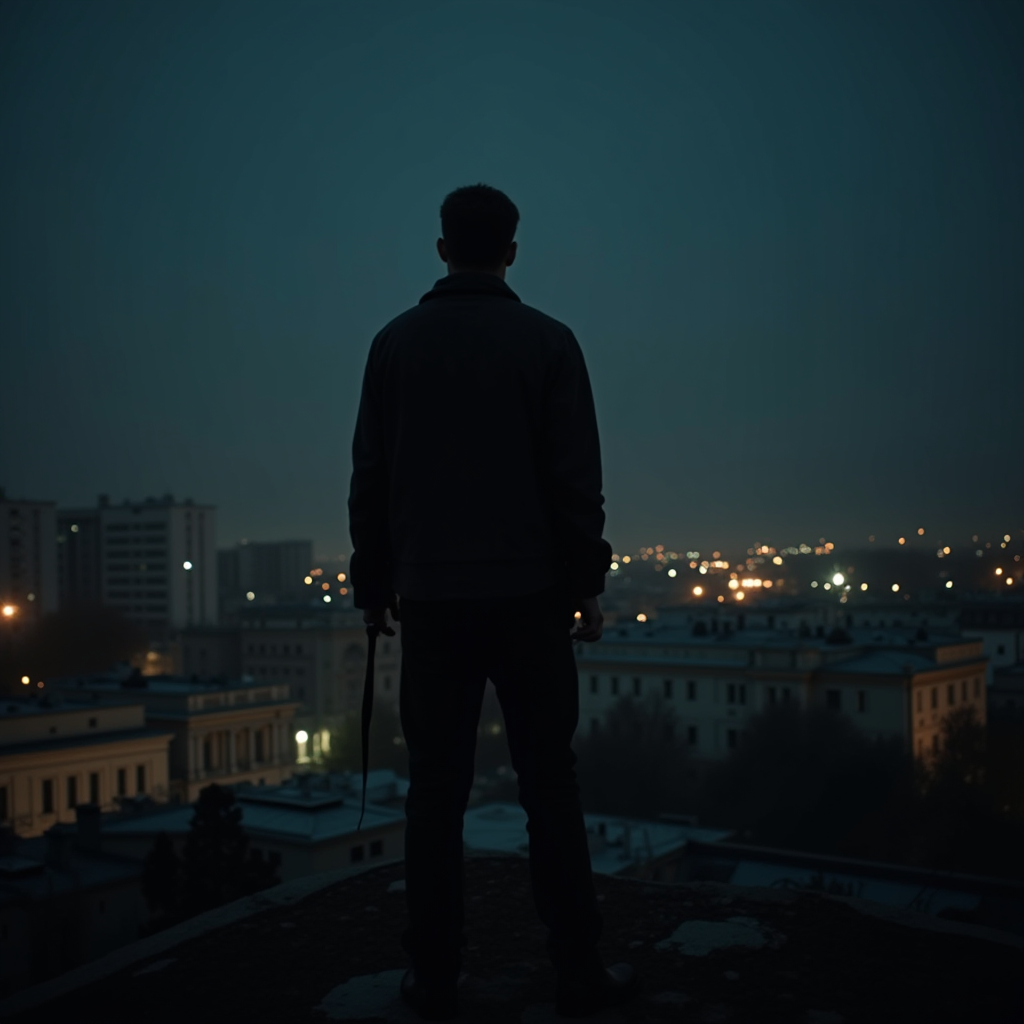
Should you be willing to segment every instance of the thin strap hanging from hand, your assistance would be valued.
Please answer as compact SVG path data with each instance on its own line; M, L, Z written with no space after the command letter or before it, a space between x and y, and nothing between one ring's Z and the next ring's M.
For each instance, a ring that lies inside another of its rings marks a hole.
M356 830L360 832L365 808L368 766L368 752L369 730L371 718L373 698L373 681L375 650L375 646L378 629L376 625L367 625L367 632L369 643L362 709L362 718L361 729L363 782L361 816Z

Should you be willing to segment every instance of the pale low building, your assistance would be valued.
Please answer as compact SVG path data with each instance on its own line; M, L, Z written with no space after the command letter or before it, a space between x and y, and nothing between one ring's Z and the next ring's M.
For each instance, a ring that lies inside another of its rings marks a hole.
M171 735L169 797L174 802L193 803L202 788L212 782L228 785L245 783L277 785L291 776L296 754L293 721L297 704L290 699L287 685L228 681L200 681L173 677L132 675L119 678L102 674L51 681L58 692L94 701L99 707L108 701L130 699L144 706L147 725Z
M580 684L580 729L595 731L616 702L624 697L643 699L658 697L677 715L672 739L688 747L695 760L721 759L739 744L748 721L760 711L776 703L796 702L801 707L821 706L845 715L871 738L898 737L918 756L934 752L945 713L965 704L974 707L982 724L985 720L986 696L984 681L986 662L980 641L958 636L922 637L921 631L835 631L824 637L802 636L794 631L727 629L714 633L658 623L616 627L595 644L577 645L576 653Z
M118 799L146 795L158 800L167 800L169 792L168 750L173 734L170 729L147 724L144 705L129 695L105 705L67 699L59 692L40 698L11 698L0 701L0 825L7 824L21 837L38 836L57 822L75 822L75 806L89 801L107 810L117 807Z
M379 769L368 772L366 804L361 830L357 831L361 811L362 775L323 774L298 776L281 786L238 786L233 789L242 814L241 825L249 838L249 848L278 863L278 877L283 881L350 867L355 871L371 862L404 857L405 816L402 804L409 784L390 770ZM153 807L102 821L102 849L142 861L160 833L165 831L181 856L194 811L192 806Z

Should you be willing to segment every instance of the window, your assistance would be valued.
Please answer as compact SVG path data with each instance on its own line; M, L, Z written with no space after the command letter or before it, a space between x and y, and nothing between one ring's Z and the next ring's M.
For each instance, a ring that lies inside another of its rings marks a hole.
M91 718L87 721L90 728L97 728L97 718Z
M372 857L381 856L383 852L383 844L382 840L373 840L370 845L370 856Z
M590 678L590 692L594 695L598 694L599 690L599 685L598 676L592 675Z
M74 809L77 804L77 776L69 776L66 781L66 786L67 808L70 810Z
M831 689L826 692L826 707L831 710L841 710L841 690Z
M744 706L747 702L747 693L745 684L739 684L739 703Z
M352 847L350 851L350 859L351 863L363 862L364 858L364 845L358 845Z
M146 792L146 771L144 765L138 765L136 771L136 791L141 794Z
M301 644L296 644L295 651L296 655L300 655L303 653L302 646Z
M264 735L263 730L259 730L254 733L255 748L255 752L254 756L256 761L260 762L264 761Z
M736 729L729 729L727 732L727 745L730 750L738 748L738 733Z
M42 785L42 814L52 814L54 809L53 790L53 780L43 780Z
M0 822L6 822L9 817L8 794L8 790L6 786L0 786Z
M618 677L611 677L611 691L612 695L618 695L618 684L619 682Z
M860 689L857 694L857 709L860 714L866 712L866 691Z
M923 709L922 706L922 691L918 690L916 694L916 709L918 713L921 713Z
M997 646L997 655L1005 655L1005 645L1001 644Z
M775 705L777 699L776 688L773 686L767 688L767 701L768 705Z
M126 769L121 768L117 770L117 795L122 796L126 795L127 790L126 775Z
M939 737L937 733L932 736L932 749L933 753L937 753L939 749Z
M633 693L635 697L641 696L641 691L642 683L641 678L637 677L633 677Z
M938 709L938 688L934 686L931 690L931 709Z
M980 678L974 678L974 697L977 698L980 696L980 685L981 681Z
M966 702L968 699L968 680L961 680L961 699Z
M672 699L674 695L673 692L673 679L666 679L663 681L664 689L664 695L665 699Z
M92 804L100 805L100 777L98 772L92 772L89 776L89 799Z
M783 703L789 703L791 697L789 688L783 687L781 693Z
M698 728L695 726L689 726L687 730L687 741L690 746L698 746Z
M950 706L954 705L956 701L955 684L949 684L947 688L947 705Z
M727 704L736 704L736 688L735 684L728 684L727 689Z

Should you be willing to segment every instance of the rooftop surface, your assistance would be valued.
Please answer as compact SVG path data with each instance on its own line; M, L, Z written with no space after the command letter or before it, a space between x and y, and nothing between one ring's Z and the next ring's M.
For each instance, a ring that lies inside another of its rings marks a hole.
M845 1022L1018 1022L1024 1010L1019 937L822 893L695 882L672 886L597 874L594 881L605 922L600 947L605 964L628 962L636 968L643 989L635 1001L590 1019L606 1022L678 1022L841 1024ZM340 881L328 876L299 880L206 914L0 1003L0 1016L9 1024L244 1021L248 1022L415 1021L419 1018L398 999L398 985L409 964L398 939L406 923L403 861L397 860ZM460 1020L492 1024L540 1024L557 1021L553 1007L556 976L544 953L545 932L531 902L529 862L517 857L471 856L466 859L466 948L459 991Z

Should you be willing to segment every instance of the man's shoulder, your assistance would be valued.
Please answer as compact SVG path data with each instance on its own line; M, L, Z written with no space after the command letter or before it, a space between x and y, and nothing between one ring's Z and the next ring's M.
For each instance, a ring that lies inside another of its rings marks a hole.
M506 326L510 324L542 331L553 338L564 339L574 335L568 325L537 308L521 302L494 304L493 310L488 303L475 312L483 321L492 316L496 322ZM446 303L430 302L412 306L398 314L378 331L378 338L424 329L430 329L435 324L446 319L465 316L464 311L454 309Z

